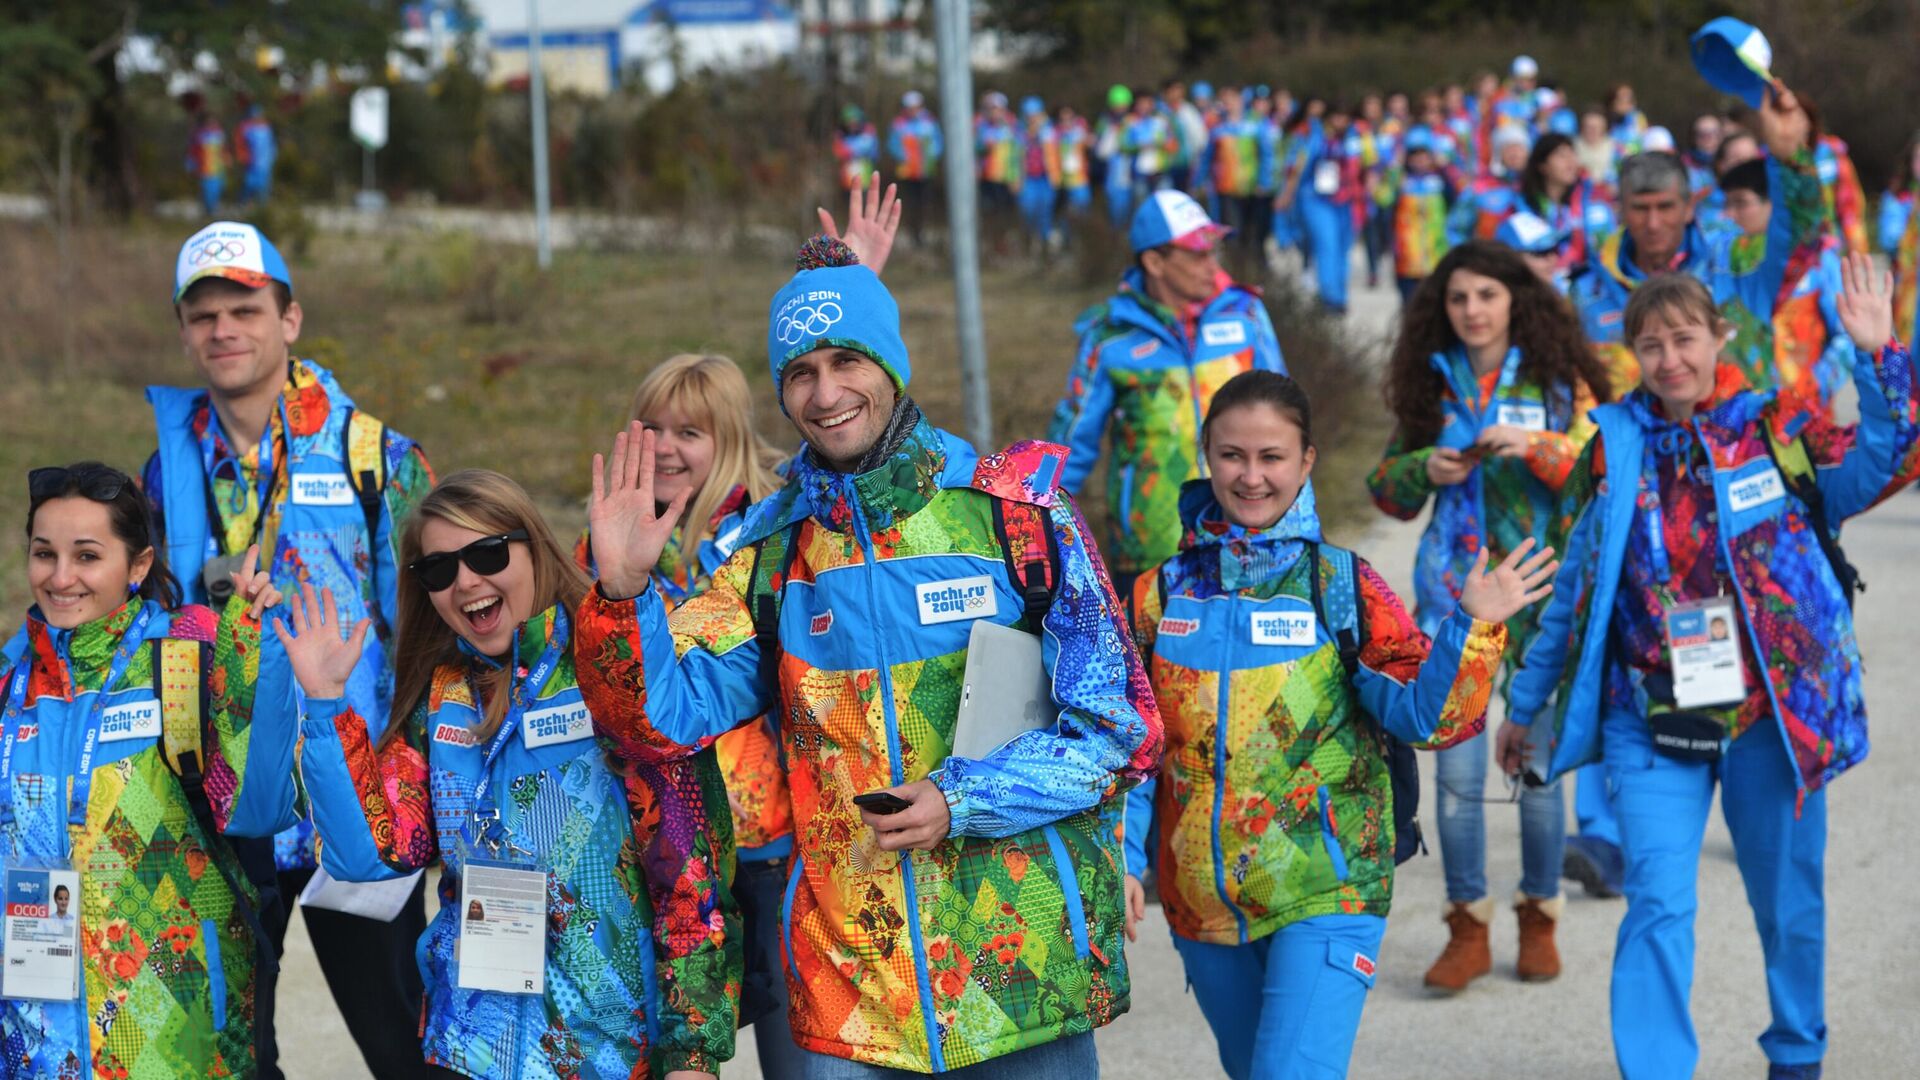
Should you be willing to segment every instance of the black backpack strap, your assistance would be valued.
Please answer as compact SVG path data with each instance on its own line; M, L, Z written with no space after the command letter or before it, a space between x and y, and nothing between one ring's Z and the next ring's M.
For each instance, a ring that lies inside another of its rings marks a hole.
M1057 539L1042 508L1028 503L994 497L992 511L994 529L1006 560L1010 581L1021 592L1023 624L1028 631L1040 635L1058 585L1058 562Z
M764 686L772 687L777 697L781 649L779 631L779 593L791 566L799 525L795 523L772 534L756 546L751 570L747 602L758 650L760 678Z

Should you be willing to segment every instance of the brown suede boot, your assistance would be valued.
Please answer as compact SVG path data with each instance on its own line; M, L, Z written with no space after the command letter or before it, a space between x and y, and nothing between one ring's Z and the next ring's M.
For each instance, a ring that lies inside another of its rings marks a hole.
M1552 980L1560 974L1561 964L1554 937L1557 922L1564 909L1564 895L1542 900L1522 893L1516 893L1514 907L1519 923L1519 952L1515 970L1522 981L1539 982Z
M1450 931L1450 940L1440 956L1425 975L1425 986L1441 995L1456 995L1473 980L1491 971L1489 928L1494 909L1492 898L1483 898L1475 901L1451 903L1444 917Z

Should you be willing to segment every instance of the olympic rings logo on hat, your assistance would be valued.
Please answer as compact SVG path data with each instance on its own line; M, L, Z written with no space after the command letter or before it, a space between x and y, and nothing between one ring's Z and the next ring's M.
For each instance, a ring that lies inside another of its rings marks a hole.
M803 306L780 318L775 327L775 338L784 345L795 345L806 339L820 337L843 318L844 312L838 303L827 301L817 307Z
M211 237L194 252L190 260L194 266L201 267L213 262L230 263L244 256L247 250L245 241L241 239L223 240L217 237Z

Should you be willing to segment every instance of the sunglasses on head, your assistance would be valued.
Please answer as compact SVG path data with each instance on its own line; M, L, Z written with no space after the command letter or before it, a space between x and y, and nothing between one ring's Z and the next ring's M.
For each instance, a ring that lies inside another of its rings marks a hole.
M462 562L477 575L488 576L499 573L508 566L510 559L510 542L530 540L528 532L522 528L476 540L457 550L433 553L411 562L408 569L428 592L440 592L452 586L458 575L458 565Z
M64 496L71 491L95 502L110 502L119 497L130 481L126 475L105 466L84 466L79 468L45 467L30 470L28 477L30 500L35 503Z

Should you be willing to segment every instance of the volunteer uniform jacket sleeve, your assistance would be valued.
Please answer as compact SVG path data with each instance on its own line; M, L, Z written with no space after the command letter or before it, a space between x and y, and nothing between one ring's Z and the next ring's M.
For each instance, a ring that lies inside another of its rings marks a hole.
M1914 483L1920 472L1920 382L1910 350L1895 339L1872 352L1856 349L1853 378L1858 391L1860 419L1851 429L1834 427L1823 415L1814 416L1805 435L1816 468L1815 473L1830 525L1837 528L1843 520L1861 513Z
M1505 647L1507 632L1505 624L1481 622L1458 609L1446 617L1430 643L1395 594L1371 566L1356 559L1364 616L1360 664L1352 683L1364 708L1389 733L1413 746L1430 749L1446 748L1480 733Z
M1529 726L1552 697L1571 658L1569 652L1582 575L1588 572L1587 562L1601 556L1597 535L1606 510L1595 490L1595 474L1603 460L1600 436L1590 439L1562 495L1562 508L1548 541L1558 550L1561 563L1537 629L1523 656L1521 667L1513 674L1509 691L1508 719L1521 726ZM1608 618L1604 612L1595 617Z
M1151 860L1157 778L1150 777L1128 792L1122 825L1126 872L1137 878L1145 873ZM1160 569L1137 576L1130 604L1130 616L1135 642L1144 662L1156 642L1161 603L1158 582Z
M653 915L652 927L658 976L658 1031L654 1051L662 1073L680 1070L719 1072L719 1063L733 1056L743 960L740 917L725 876L734 862L731 814L715 756L710 753L670 762L634 765L625 783Z
M439 859L427 759L427 711L424 699L408 716L402 734L378 750L364 720L341 698L309 698L300 725L299 762L321 844L323 866L333 878L344 881L372 881L402 877Z
M1427 473L1427 461L1433 454L1433 446L1409 449L1402 434L1396 430L1379 465L1368 475L1367 484L1376 507L1389 516L1399 520L1410 521L1417 518L1437 487Z
M1530 432L1523 458L1530 472L1556 496L1563 490L1586 443L1598 430L1588 414L1597 404L1591 391L1583 384L1577 388L1574 399L1572 419L1566 432L1542 431Z
M677 606L670 619L658 591L650 588L630 600L609 600L596 585L581 602L575 623L577 676L599 736L611 741L615 752L626 760L658 763L690 756L734 728L762 715L773 703L777 688L761 684L760 652L747 604L755 547L743 547L715 572L707 590Z
M1070 494L1078 495L1100 454L1101 440L1114 404L1112 381L1098 367L1101 338L1099 328L1104 319L1092 322L1081 334L1078 354L1070 373L1065 394L1057 406L1049 429L1048 440L1069 446L1070 451L1060 479L1061 488Z
M951 757L929 776L945 794L951 813L950 836L1006 837L1041 826L1094 806L1106 797L1151 777L1158 768L1162 737L1160 717L1122 607L1089 541L1086 524L1069 499L1062 499L1048 511L1060 554L1059 585L1043 622L1042 647L1059 712L1057 730L1026 731L982 761Z
M293 746L298 728L298 707L291 667L276 634L263 634L260 619L248 616L248 602L237 594L229 600L215 628L209 682L211 707L203 720L207 794L220 830L235 836L269 836L294 825L298 818Z

